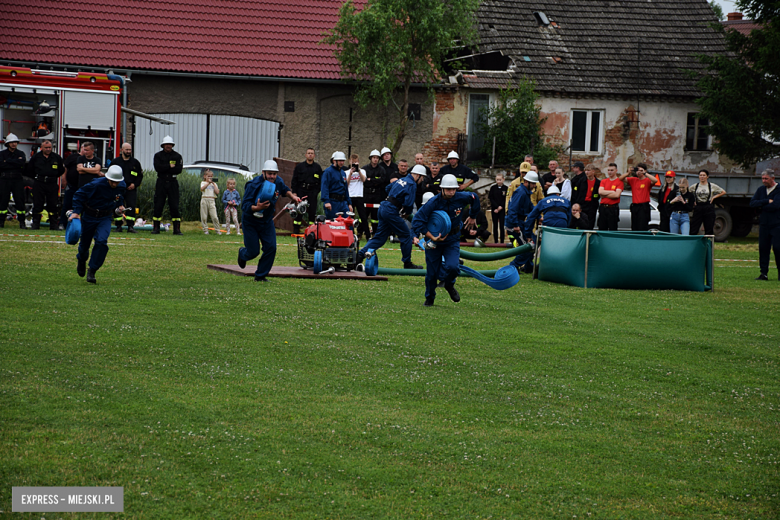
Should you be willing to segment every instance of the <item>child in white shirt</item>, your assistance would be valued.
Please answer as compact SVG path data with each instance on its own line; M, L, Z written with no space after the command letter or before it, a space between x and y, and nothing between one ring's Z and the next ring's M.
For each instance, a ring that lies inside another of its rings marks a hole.
M220 222L217 215L215 199L219 193L219 189L217 185L213 180L213 172L207 169L204 173L200 188L202 195L200 207L200 213L204 234L209 235L209 230L207 222L208 216L211 216L212 221L217 234L221 235L220 226Z

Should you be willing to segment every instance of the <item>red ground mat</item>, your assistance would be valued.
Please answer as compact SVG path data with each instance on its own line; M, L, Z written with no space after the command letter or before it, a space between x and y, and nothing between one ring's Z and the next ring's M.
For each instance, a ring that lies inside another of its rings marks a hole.
M341 271L337 271L331 274L324 274L320 275L314 274L312 270L305 270L299 267L281 266L273 266L268 276L272 277L289 278L333 279L353 279L371 281L387 281L388 277L378 276L371 277L362 272L350 271L352 272ZM254 276L255 266L248 266L242 270L238 265L210 264L206 266L211 269L241 276Z

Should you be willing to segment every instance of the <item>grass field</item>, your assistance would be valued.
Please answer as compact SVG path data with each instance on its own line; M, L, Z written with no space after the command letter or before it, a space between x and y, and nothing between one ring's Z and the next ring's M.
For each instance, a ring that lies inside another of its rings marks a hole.
M196 223L186 223L184 237L112 234L108 259L94 287L75 274L75 247L64 245L61 233L21 231L9 225L0 236L2 318L0 327L0 512L10 515L12 486L124 486L125 514L17 514L23 518L455 518L774 519L780 517L780 330L780 283L773 269L768 283L757 283L757 247L753 238L717 245L714 293L588 290L523 279L513 289L499 293L471 279L459 280L462 303L453 305L442 292L433 308L425 309L422 278L394 277L388 282L273 279L267 284L205 269L207 263L235 263L239 237L203 236ZM277 265L297 265L292 239L281 237ZM399 251L380 251L381 266L401 267Z

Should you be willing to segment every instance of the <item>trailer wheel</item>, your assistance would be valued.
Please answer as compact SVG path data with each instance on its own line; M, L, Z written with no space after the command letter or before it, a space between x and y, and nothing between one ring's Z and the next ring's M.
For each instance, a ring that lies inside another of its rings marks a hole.
M731 234L733 226L732 216L725 210L719 208L715 210L714 234L716 242L725 242Z
M753 222L749 220L748 221L742 220L734 223L732 230L731 235L735 237L746 237L752 230L753 226Z

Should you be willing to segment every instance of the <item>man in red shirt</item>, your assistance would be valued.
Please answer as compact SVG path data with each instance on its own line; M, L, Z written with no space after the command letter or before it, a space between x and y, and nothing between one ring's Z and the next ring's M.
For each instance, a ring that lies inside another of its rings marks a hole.
M619 207L620 197L624 187L623 181L618 178L617 167L616 163L610 163L607 169L607 178L601 181L598 191L601 199L599 210L598 227L600 231L617 231L619 219Z
M647 173L647 165L640 162L634 170L636 177L629 177L629 172L619 176L619 179L628 183L632 191L632 203L630 208L631 214L631 227L632 231L648 231L651 213L650 202L650 191L653 185L657 183L659 179Z

